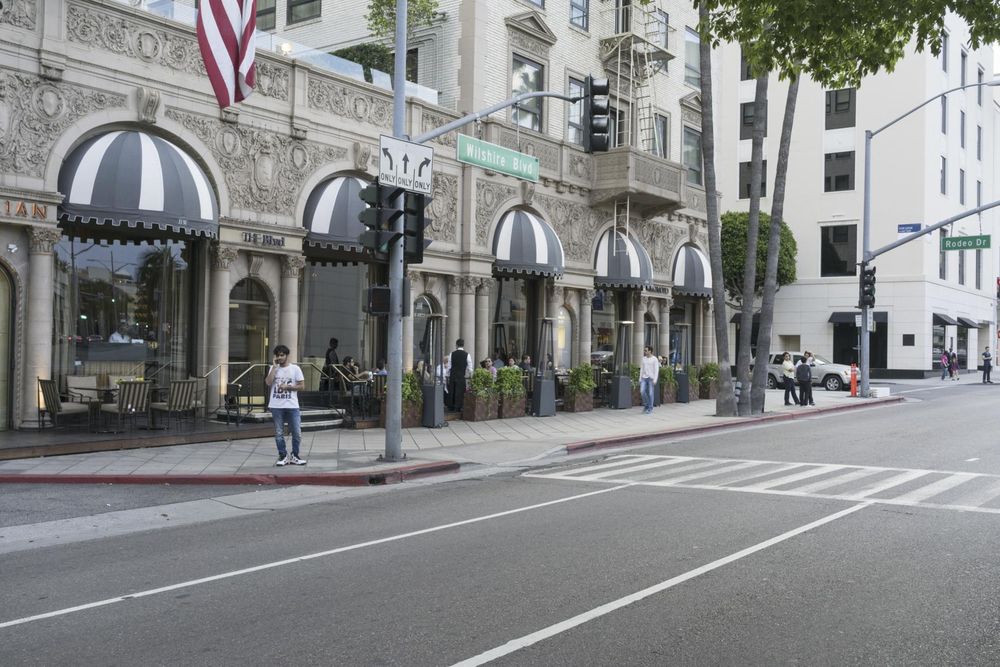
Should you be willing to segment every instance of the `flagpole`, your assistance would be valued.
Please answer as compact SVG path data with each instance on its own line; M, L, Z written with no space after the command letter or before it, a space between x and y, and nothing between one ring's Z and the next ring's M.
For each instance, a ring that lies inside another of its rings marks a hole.
M384 460L397 461L403 458L401 444L402 376L406 369L402 369L402 309L404 261L403 221L401 215L393 223L396 240L391 243L389 250L389 261L390 313L388 317L387 366L389 373L387 388L385 449ZM406 0L396 0L396 22L393 88L394 92L393 115L393 135L397 138L405 138L406 63L408 6ZM392 209L403 209L401 196Z

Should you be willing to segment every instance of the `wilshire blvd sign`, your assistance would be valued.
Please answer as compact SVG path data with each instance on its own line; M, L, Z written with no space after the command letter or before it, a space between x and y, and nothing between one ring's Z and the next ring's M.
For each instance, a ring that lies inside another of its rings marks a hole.
M537 183L539 176L539 161L535 157L508 149L501 146L459 134L458 140L457 159L462 162Z
M991 239L990 235L978 235L974 236L962 236L946 237L942 239L941 250L986 249L990 248Z

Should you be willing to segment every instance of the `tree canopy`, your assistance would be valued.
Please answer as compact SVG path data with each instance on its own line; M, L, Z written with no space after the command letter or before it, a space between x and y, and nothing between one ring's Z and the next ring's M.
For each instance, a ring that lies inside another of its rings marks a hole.
M396 20L396 0L370 0L367 21L368 28L372 35L378 37L387 37L394 35ZM407 8L408 30L429 24L437 17L438 0L408 0Z
M747 244L748 212L729 211L721 215L721 229L723 272L727 294L736 301L742 301L743 281ZM788 225L782 222L778 263L777 280L779 286L790 284L796 280L796 267L797 245L793 234ZM759 296L763 291L768 244L770 217L767 213L761 212L757 246L755 293Z

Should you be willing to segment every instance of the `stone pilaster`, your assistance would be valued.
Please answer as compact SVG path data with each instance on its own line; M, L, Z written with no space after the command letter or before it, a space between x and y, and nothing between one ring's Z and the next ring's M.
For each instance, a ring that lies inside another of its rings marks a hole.
M446 328L447 334L444 343L444 349L448 352L454 349L457 340L460 336L461 313L460 292L460 288L461 278L457 276L449 276L447 284L447 292L446 313L447 317Z
M278 334L281 343L287 345L290 350L290 359L298 360L298 349L300 312L299 307L299 278L306 261L301 256L283 255L281 259L281 278Z
M209 372L218 367L218 371L211 373L207 380L206 409L211 410L221 403L228 381L229 307L230 285L230 269L238 254L237 248L217 243L212 252L212 266L209 278L209 291L208 336L206 348L206 361Z
M413 350L414 328L413 306L416 298L424 292L424 286L423 277L421 273L417 271L408 271L407 278L410 284L410 302L408 310L411 314L402 318L402 362L404 370L409 370L413 368L415 363Z
M548 289L547 294L547 299L546 316L552 318L553 334L553 348L552 353L554 362L559 359L560 351L559 342L557 337L554 333L558 322L558 317L560 309L565 303L565 289L560 285L551 284Z
M670 309L672 305L672 298L659 299L659 354L669 356L670 352Z
M461 305L461 317L460 334L465 342L465 348L472 356L474 363L482 354L482 350L475 349L476 344L475 335L475 292L479 277L465 276L460 279Z
M22 404L24 421L36 423L38 416L38 403L37 378L52 379L52 354L53 276L54 268L52 254L54 246L62 237L61 231L54 227L32 227L29 231L29 252L25 334L26 338L24 366L25 382L23 386L31 389L23 392Z
M490 295L496 284L496 279L489 277L479 279L476 289L476 338L475 345L480 358L492 357L494 352L491 339L492 329L489 306L490 300Z
M633 312L632 319L634 323L632 330L632 359L631 363L637 365L641 363L645 341L645 314L647 310L649 301L649 297L640 295L639 291L633 292Z
M580 290L579 325L579 364L586 363L590 363L592 348L592 301L597 292L592 289Z

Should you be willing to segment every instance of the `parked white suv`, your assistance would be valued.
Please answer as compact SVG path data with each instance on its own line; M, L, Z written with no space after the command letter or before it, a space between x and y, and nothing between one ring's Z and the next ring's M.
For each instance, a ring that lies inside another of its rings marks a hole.
M833 363L817 355L813 355L812 384L818 386L822 386L829 391L839 391L850 387L850 366L842 364ZM782 365L784 352L773 354L768 365L768 371L767 388L772 389L782 387L783 383L779 379L783 377ZM790 352L793 363L797 364L803 357L802 352Z

